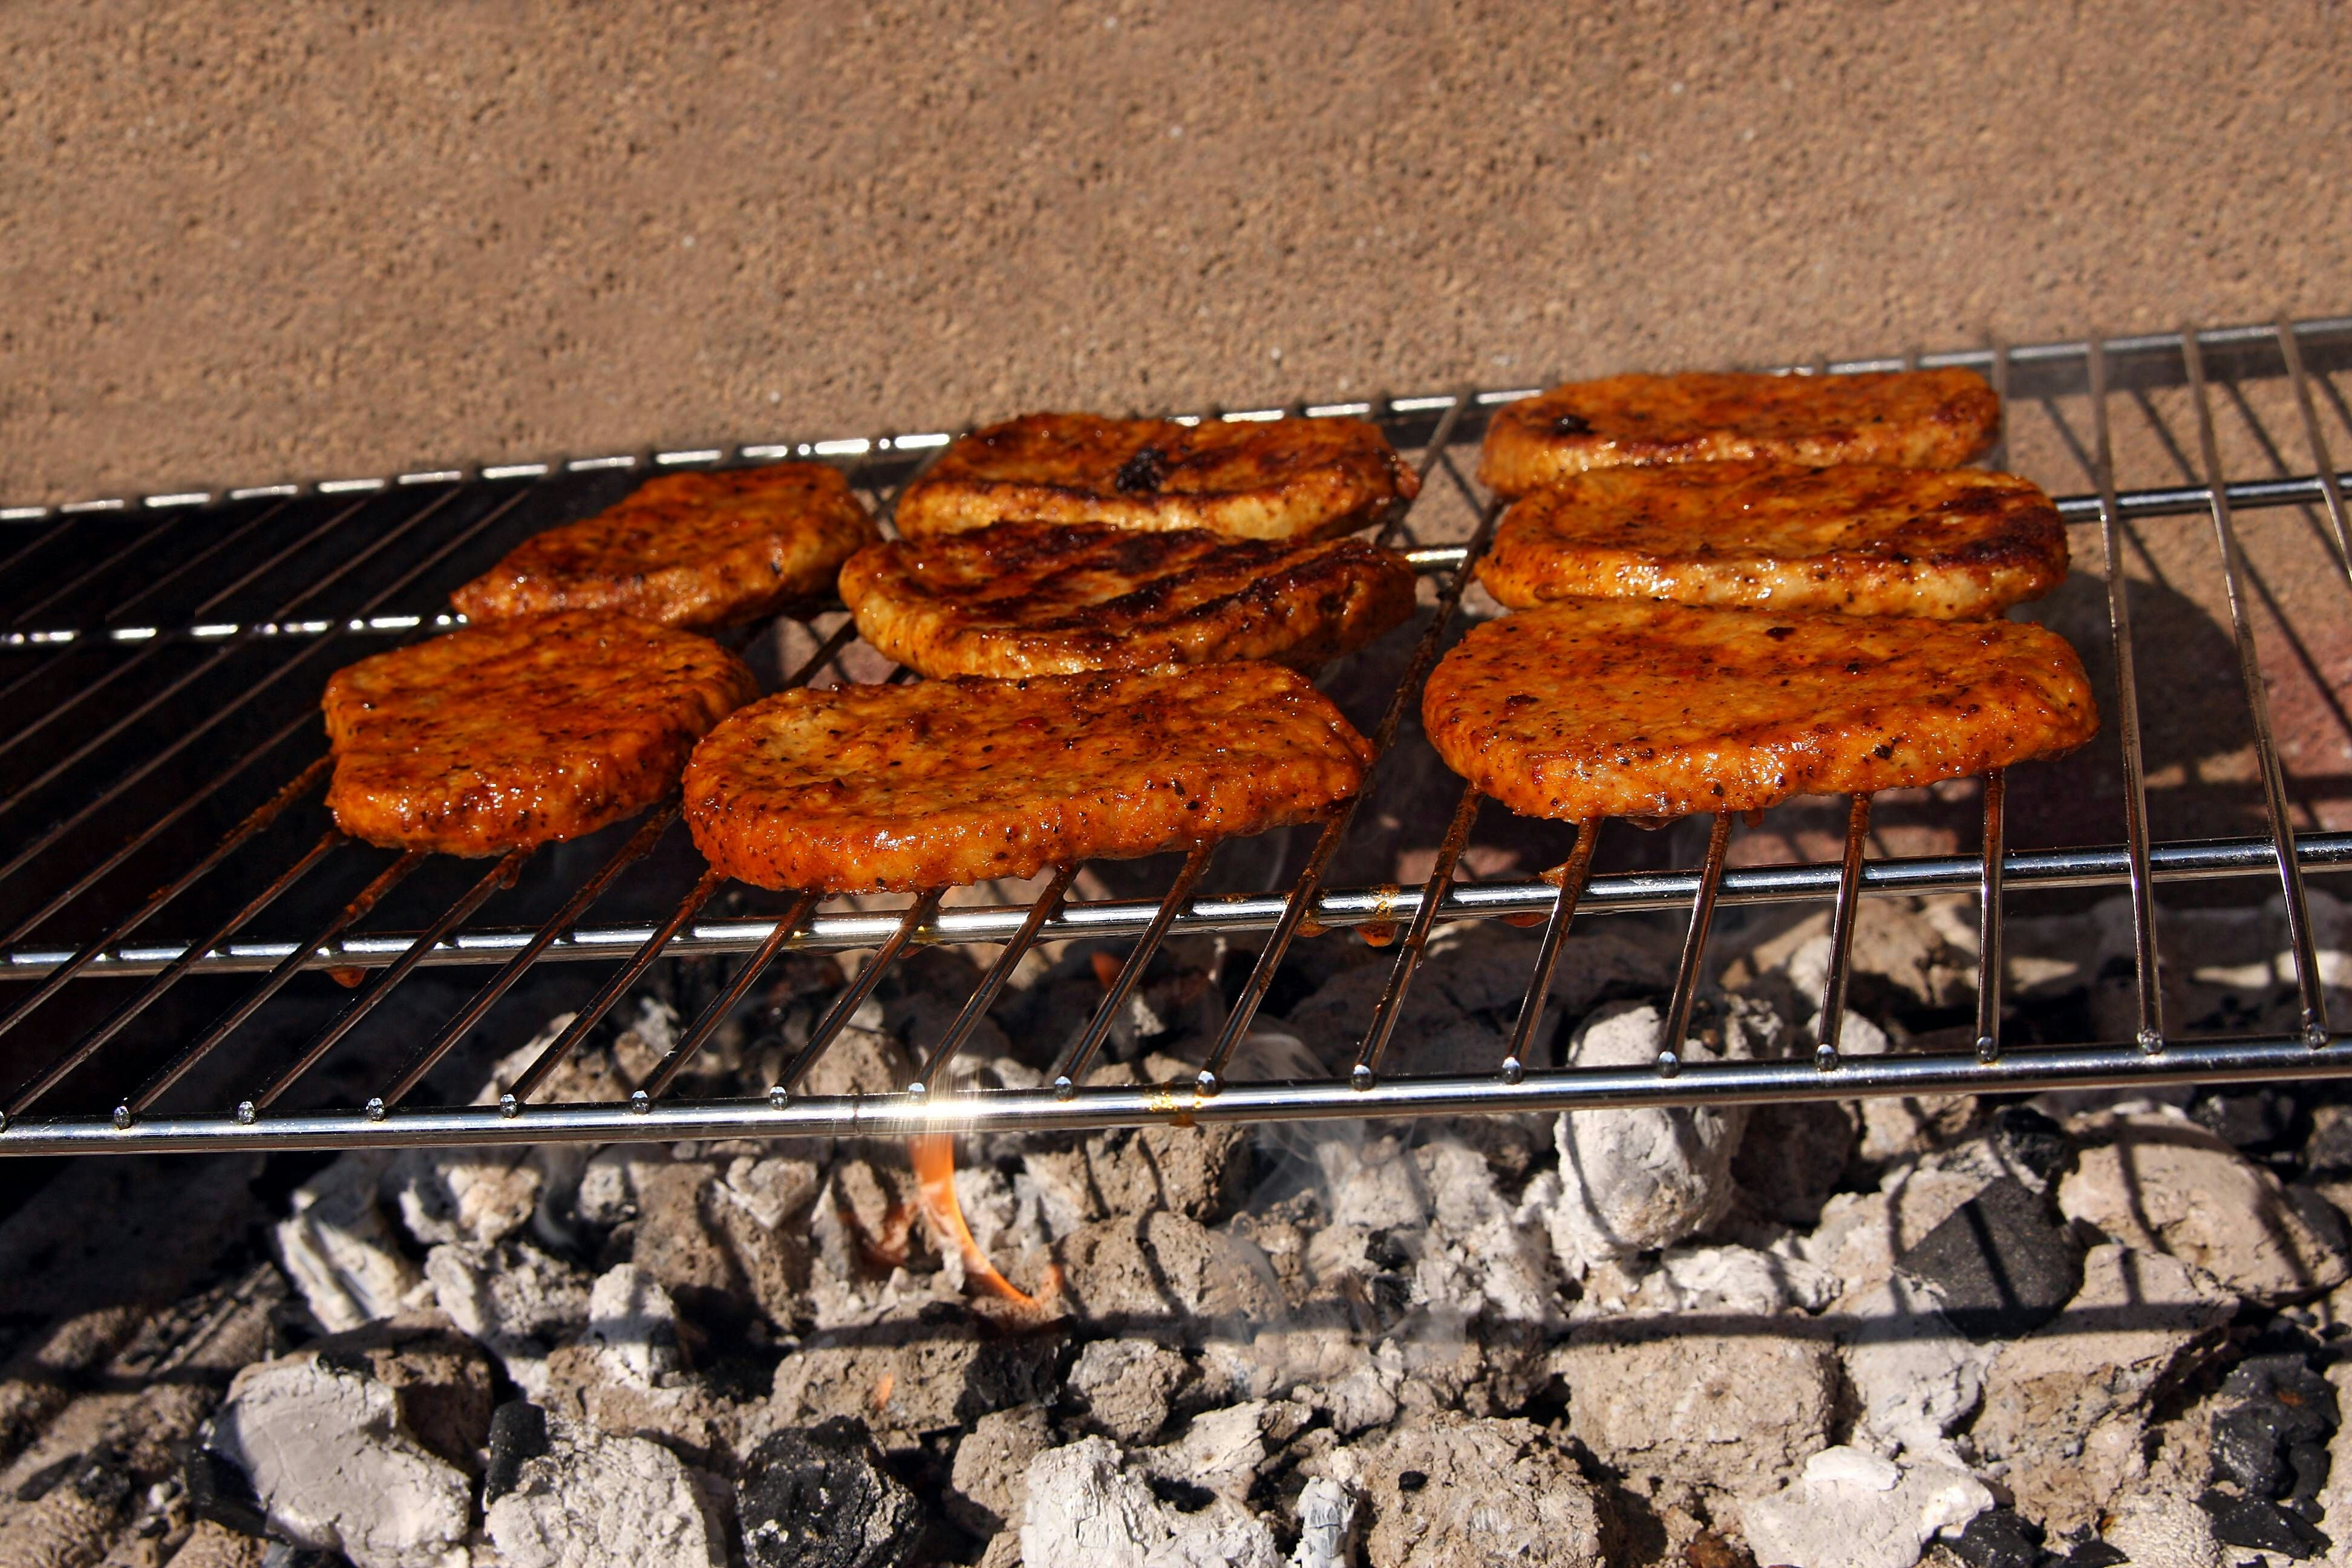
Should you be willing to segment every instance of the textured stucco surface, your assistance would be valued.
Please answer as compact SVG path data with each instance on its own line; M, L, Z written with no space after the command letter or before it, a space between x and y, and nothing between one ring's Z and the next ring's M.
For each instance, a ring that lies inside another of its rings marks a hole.
M1169 407L1525 382L1566 372L1749 362L2224 320L2352 306L2352 98L2339 89L2351 37L2343 5L2038 5L1620 8L1402 4L1290 8L1237 3L791 7L128 4L0 7L0 499L14 501L394 469L426 463L934 426L1034 405Z

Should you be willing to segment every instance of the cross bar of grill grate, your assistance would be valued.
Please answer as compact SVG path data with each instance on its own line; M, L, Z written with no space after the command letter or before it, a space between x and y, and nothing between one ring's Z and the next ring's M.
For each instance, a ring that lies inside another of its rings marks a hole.
M211 851L77 949L21 945L25 938L310 721L307 711L166 810L14 929L0 976L34 983L0 1017L0 1036L16 1033L71 984L111 976L152 975L152 984L10 1094L0 1120L0 1153L907 1133L962 1129L1062 1129L1167 1121L1412 1115L2352 1075L2352 1040L2330 1033L2302 878L2352 864L2352 833L2295 830L2271 725L2235 523L2238 511L2282 505L2323 508L2337 561L2352 585L2352 534L2313 386L2348 421L2342 398L2306 367L2306 347L2352 348L2352 318L1824 363L1816 374L1951 364L1982 369L2004 393L2047 396L2077 367L2092 395L2094 493L2061 500L2062 514L2101 528L2126 776L2126 843L2080 849L2007 851L2003 775L1986 778L1979 854L1869 859L1870 799L1851 801L1842 858L1827 865L1729 868L1730 819L1716 818L1698 869L1594 874L1599 822L1579 826L1559 880L1454 881L1481 801L1465 791L1422 889L1328 889L1322 879L1361 802L1326 825L1301 869L1280 893L1198 895L1204 847L1159 900L1070 901L1073 866L1024 906L943 907L934 892L897 911L825 912L806 894L776 919L699 920L719 880L706 874L667 918L648 925L582 926L592 906L675 826L676 804L658 809L537 928L467 929L529 858L508 856L416 933L352 935L371 907L425 858L404 854L306 940L237 942L244 927L323 861L349 850L330 832L203 942L132 947L132 930L233 856L319 782L314 762ZM288 660L25 840L0 868L0 888L321 649L357 634L427 635L454 617L398 611L397 597L507 514L556 464L405 476L425 500L254 621L131 626L125 616L163 585L243 540L291 501L291 486L229 494L278 500L89 625L32 624L178 523L145 525L107 556L0 613L0 640L33 664L0 685L3 701L72 652L121 647L121 659L0 745L0 757L145 668L173 668L169 684L0 799L0 821L242 648L286 647ZM2132 647L2116 532L2125 520L2200 512L2215 531L2271 831L2243 838L2149 843ZM2001 900L2012 889L2114 886L2131 891L2142 1027L2126 1043L2004 1049L2000 1031ZM2185 1039L2164 1034L2153 889L2160 881L2273 877L2285 903L2303 1026L2293 1036ZM1852 1058L1839 1049L1860 899L1949 889L1979 895L1979 998L1972 1049ZM1717 908L1825 898L1832 903L1832 953L1809 1060L1691 1060L1683 1047ZM1553 975L1567 955L1576 913L1684 908L1688 935L1652 1068L1551 1069L1529 1060ZM1309 928L1399 924L1407 930L1346 1078L1277 1083L1237 1081L1229 1070L1289 944ZM1504 1058L1439 1076L1389 1077L1380 1069L1433 928L1441 921L1538 918L1545 926ZM1269 933L1194 1083L1130 1088L1086 1083L1086 1068L1163 941L1203 933ZM951 1061L1034 944L1089 937L1137 939L1087 1025L1062 1047L1052 1085L1040 1090L958 1094L942 1088ZM956 941L1005 944L903 1092L844 1098L800 1093L803 1079L904 950ZM1483 412L1519 394L1475 392L1307 410L1363 412L1401 431L1424 426L1421 474L1451 484L1477 521L1467 545L1423 542L1402 505L1380 531L1439 585L1433 615L1371 739L1384 754L1453 625L1497 512L1454 460ZM782 952L877 949L762 1098L697 1104L666 1097L696 1054ZM534 1106L530 1096L653 963L666 957L748 954L629 1103ZM424 1078L537 963L620 960L617 971L496 1106L426 1110L404 1104ZM490 963L498 972L378 1094L356 1110L283 1112L272 1108L415 968ZM373 968L376 977L259 1089L230 1113L179 1114L157 1109L173 1085L305 968ZM33 1119L40 1101L185 975L259 973L264 982L122 1100L111 1118ZM2274 361L2292 388L2310 459L2309 471L2243 479L2223 472L2210 406L2211 366ZM2117 489L2106 403L2124 385L2187 389L2203 458L2195 485ZM296 619L304 605L481 486L517 487L368 597L358 615ZM896 486L948 442L945 435L739 448L736 458L844 458L887 517ZM357 496L194 607L207 614L399 487L352 480L318 490ZM787 679L808 682L838 659L855 633L845 622ZM167 648L215 643L192 670L162 665ZM656 467L722 460L717 448L653 456ZM46 534L0 563L0 579L42 554ZM631 457L562 464L563 473L639 466ZM0 513L32 522L126 506Z

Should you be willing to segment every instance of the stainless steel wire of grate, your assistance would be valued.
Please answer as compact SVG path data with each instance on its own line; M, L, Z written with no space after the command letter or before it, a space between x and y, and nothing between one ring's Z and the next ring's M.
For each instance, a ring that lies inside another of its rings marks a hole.
M0 767L1 1047L29 1062L1 1092L0 1153L909 1133L954 1128L1059 1129L1160 1121L1388 1116L2352 1075L2352 1042L2330 1025L2305 875L2352 866L2352 833L2297 824L2257 632L2262 612L2294 628L2241 543L2242 513L2290 507L2324 520L2332 591L2352 595L2352 534L2327 431L2352 419L2329 374L2352 363L2352 318L1823 363L1801 374L1961 364L1985 372L2015 408L2042 406L2090 484L2060 508L2098 533L2111 672L2102 700L2120 763L2122 843L2018 850L2007 847L2008 779L1983 780L1980 853L1870 858L1873 801L1853 798L1834 862L1734 866L1732 819L1714 818L1696 868L1596 871L1601 823L1560 827L1556 878L1462 879L1481 800L1464 790L1419 888L1327 886L1366 799L1320 828L1298 869L1270 889L1202 893L1216 847L1195 848L1158 900L1073 899L1080 868L1056 868L1026 903L834 907L800 894L768 914L712 914L723 883L706 870L652 918L583 923L680 839L674 800L587 853L519 852L467 871L428 920L390 932L363 930L374 910L436 863L304 832L325 775L311 700L336 662L454 624L437 595L529 529L594 509L649 468L728 460L719 449L539 463L0 512L26 536L0 549ZM2237 837L2154 837L2126 546L2138 520L2202 515L2210 522L2266 831ZM1499 511L1465 471L1486 413L1516 390L1223 414L1227 419L1347 412L1378 419L1418 460L1425 492L1382 530L1431 581L1432 605L1370 733L1387 756L1463 613L1473 568ZM1840 1047L1861 900L1937 891L1977 894L1979 980L1971 1048L1852 1057ZM2113 887L2129 894L2137 1026L2131 1039L2004 1046L2002 908L2020 890ZM2272 887L2283 902L2298 1025L2291 1033L2217 1037L2167 1032L2156 889L2162 882L2232 879ZM1769 1061L1685 1061L1682 1049L1719 909L1826 900L1832 949L1811 1053ZM1656 1061L1647 1068L1567 1069L1539 1060L1545 996L1582 918L1624 910L1683 910L1686 933ZM1319 928L1403 927L1348 1073L1319 1080L1242 1081L1234 1066L1297 938ZM1543 925L1504 1055L1432 1075L1384 1071L1433 933L1442 921L1502 920ZM1085 1073L1164 942L1202 932L1261 939L1196 1077L1182 1083L1089 1087ZM828 1098L801 1091L807 1073L907 949L955 942L997 945L974 990L900 1093ZM1038 1091L954 1090L953 1063L1031 948L1077 938L1131 942ZM783 953L873 950L760 1098L686 1102L671 1092L700 1050ZM534 1104L550 1075L658 963L685 956L738 960L628 1101ZM416 1107L415 1090L541 964L608 963L604 982L494 1106ZM469 965L492 971L452 1015L382 1064L379 1090L345 1108L278 1109L416 970ZM237 1099L183 1109L173 1092L306 973L324 969L355 989ZM2111 405L2183 395L2198 437L2173 484L2119 487ZM946 434L740 447L732 459L841 461L883 511ZM2250 416L2249 382L2285 388L2305 460L2298 466L2253 418L2272 474L2231 474L2216 428L2217 402ZM194 982L257 974L203 1026L178 1029L134 1062L120 1043ZM855 631L836 608L810 619L788 686L842 673ZM474 925L480 909L543 868L562 896L532 924ZM134 941L200 887L213 918L192 938ZM51 1109L64 1087L119 1072L111 1114ZM1469 537L1424 542L1420 521L1449 491ZM308 911L294 936L256 936L255 923L286 907ZM2058 408L2082 399L2087 443ZM103 986L110 1007L67 1005Z

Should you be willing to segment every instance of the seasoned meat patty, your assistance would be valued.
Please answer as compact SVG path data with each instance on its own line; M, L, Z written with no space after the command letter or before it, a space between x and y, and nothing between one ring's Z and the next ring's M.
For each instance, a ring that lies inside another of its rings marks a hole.
M1011 521L1103 523L1135 530L1202 529L1234 537L1270 539L1327 538L1351 532L1381 520L1392 503L1416 495L1420 482L1374 426L1353 418L1293 418L1259 422L1118 420L1083 414L1035 414L982 429L955 441L929 470L904 489L894 517L902 536L921 538Z
M1356 647L1411 616L1415 577L1402 556L1354 539L1305 542L1230 539L1198 530L1139 532L1101 525L1013 522L921 541L875 544L851 559L841 574L840 591L866 642L926 675L1024 676L1268 658L1305 667Z
M328 682L322 704L336 765L327 801L343 832L374 844L480 857L585 834L651 805L670 788L697 741L730 711L758 695L751 675L731 654L702 637L608 614L575 611L507 620L374 656L338 671Z
M685 773L685 806L695 842L714 867L753 885L832 891L924 889L1032 874L1047 865L1138 856L1315 818L1359 790L1370 747L1306 679L1279 665L1248 663L1198 666L1164 673L1111 673L1006 681L970 679L783 692L742 710L704 740Z
M1567 474L1604 467L1761 458L1811 464L1865 463L1911 468L1950 468L1987 450L2000 429L1999 400L1981 378L1963 369L1822 375L1740 374L1623 374L1559 386L1507 405L1493 417L1484 442L1478 478L1497 493L1515 497Z
M1919 785L2068 750L2096 731L2096 708L2078 657L2065 640L2038 626L2000 620L1969 622L1717 609L1645 601L1559 600L1480 625L1439 663L1423 691L1423 726L1444 761L1486 794L1524 815L1571 820L1761 809L1793 795Z
M708 628L757 618L789 602L830 591L842 562L878 536L873 522L840 472L824 464L793 462L741 469L679 472L654 479L601 514L539 533L518 546L487 574L452 593L451 604L474 622L564 609L608 609L668 626Z
M1512 503L1477 570L1480 580L1501 603L1515 606L1574 596L1659 598L1696 604L1952 618L1989 616L2053 591L2067 574L2068 550L2063 521L2045 493L2025 479L1973 469L1935 470L1855 465L1811 467L1756 459L1593 470L1562 479Z

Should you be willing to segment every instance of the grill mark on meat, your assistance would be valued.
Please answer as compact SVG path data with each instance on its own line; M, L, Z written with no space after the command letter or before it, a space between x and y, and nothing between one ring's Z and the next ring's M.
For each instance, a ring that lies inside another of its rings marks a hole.
M1370 747L1303 677L1276 665L1223 663L1162 673L945 680L784 692L741 710L705 739L685 773L685 809L695 841L713 867L753 885L832 891L917 889L1033 874L1047 866L1100 858L1129 858L1320 817L1360 789Z
M1163 420L1117 420L1082 414L1032 414L956 440L901 496L894 518L903 537L921 538L1011 521L1099 523L1136 530L1199 528L1235 537L1276 539L1333 538L1379 521L1391 504L1415 496L1420 482L1374 426L1351 418L1302 418L1188 426Z
M1910 468L1954 468L1987 450L2000 429L1999 401L1981 378L1964 369L1799 376L1740 374L1628 374L1569 384L1504 406L1491 420L1482 449L1478 478L1496 493L1518 497L1567 474L1605 467L1763 458L1806 463L1871 463Z
M877 545L859 553L842 572L841 590L868 643L926 675L1026 675L1268 658L1306 667L1367 643L1412 615L1415 578L1402 557L1356 540L1300 542L1228 539L1201 531L1140 532L1089 524L1010 523L929 539Z

